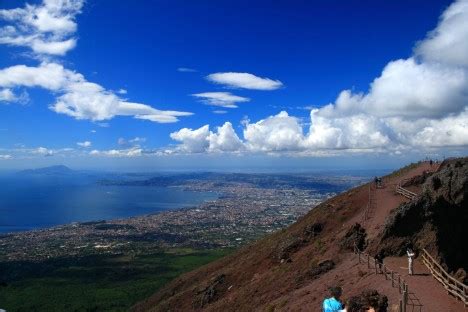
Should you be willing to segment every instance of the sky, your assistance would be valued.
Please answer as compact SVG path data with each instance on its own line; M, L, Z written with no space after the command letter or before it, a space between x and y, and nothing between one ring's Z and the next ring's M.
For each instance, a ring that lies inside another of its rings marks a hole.
M347 168L392 168L426 157L440 158L467 155L468 141L468 0L446 1L181 1L142 1L130 6L124 1L98 0L72 0L12 1L0 0L0 169L26 168L62 164L77 168L124 170L241 170Z

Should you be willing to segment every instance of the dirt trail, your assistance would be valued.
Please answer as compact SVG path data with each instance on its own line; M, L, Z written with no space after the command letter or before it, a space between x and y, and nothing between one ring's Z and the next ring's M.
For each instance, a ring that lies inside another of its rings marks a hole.
M384 262L390 269L399 273L403 276L409 285L410 293L410 299L415 305L410 307L409 311L420 311L420 308L416 305L420 302L423 306L421 311L432 311L436 312L443 311L447 312L454 311L468 311L464 308L463 304L447 294L444 289L430 274L426 267L419 261L415 261L415 271L417 274L409 277L407 269L408 265L406 256L401 258L387 258ZM372 188L375 204L374 211L369 219L363 225L366 229L370 240L375 238L384 225L386 219L391 211L403 203L410 200L396 193L395 188L400 181L414 177L422 174L426 171L434 171L438 169L437 165L431 165L427 162L423 162L417 167L399 176L392 177L384 180L384 189ZM421 190L416 187L411 190L419 194ZM389 283L382 275L383 282Z
M417 298L423 306L421 311L436 312L440 311L449 312L467 311L461 302L456 300L455 298L447 294L443 286L434 279L424 264L419 259L414 262L414 275L408 275L408 261L406 257L390 257L384 260L384 262L388 267L397 272L405 279L408 285L410 302L411 304L411 298ZM419 311L419 308L415 307L413 311ZM412 305L408 311L412 311Z
M373 192L374 203L373 211L368 220L363 225L366 229L368 236L370 240L375 238L385 223L386 219L392 210L396 208L401 204L410 200L396 193L395 189L399 182L405 179L408 179L422 174L426 171L432 171L436 168L435 165L431 166L428 162L424 162L415 168L401 175L384 179L384 188L376 188L372 185L371 192ZM418 193L421 191L417 188L414 192Z

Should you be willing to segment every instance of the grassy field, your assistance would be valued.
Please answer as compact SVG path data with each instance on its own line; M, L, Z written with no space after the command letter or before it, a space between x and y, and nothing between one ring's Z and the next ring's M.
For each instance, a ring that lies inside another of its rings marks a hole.
M136 302L149 296L169 281L183 273L196 268L228 254L230 250L208 250L174 249L158 253L133 257L127 256L95 256L77 259L66 259L52 260L42 263L0 263L0 275L8 282L3 282L0 286L0 308L5 309L9 312L20 311L125 311Z

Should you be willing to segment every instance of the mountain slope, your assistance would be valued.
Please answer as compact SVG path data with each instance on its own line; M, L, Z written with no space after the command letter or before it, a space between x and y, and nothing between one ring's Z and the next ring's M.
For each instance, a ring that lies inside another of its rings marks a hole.
M374 190L378 204L372 217L368 220L363 219L369 200L369 185L364 185L341 194L323 203L288 228L268 236L249 246L243 248L234 254L184 275L172 282L147 300L136 305L134 311L304 311L320 311L320 305L327 292L329 286L339 285L343 287L345 298L358 294L365 288L375 289L388 297L390 306L397 304L400 297L398 290L394 288L379 275L373 274L357 264L357 260L351 250L357 238L362 244L379 249L375 242L382 240L387 217L395 212L395 208L409 201L394 193L394 187L403 179L413 179L435 168L426 163L409 166L384 178L384 189ZM457 303L434 284L436 295L447 299L440 302L447 311L457 311ZM435 303L425 311L437 311L440 307ZM412 185L414 191L421 192L422 185ZM429 283L434 283L427 276Z

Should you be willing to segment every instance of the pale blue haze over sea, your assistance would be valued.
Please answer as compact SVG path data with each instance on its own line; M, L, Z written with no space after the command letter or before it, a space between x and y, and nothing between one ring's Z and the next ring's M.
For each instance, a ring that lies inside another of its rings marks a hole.
M49 227L62 224L99 220L107 220L154 213L172 209L198 205L209 200L213 200L218 197L217 193L186 191L178 188L166 187L110 186L98 185L95 178L74 175L70 176L62 176L24 175L10 174L8 175L0 175L0 233L20 231Z

